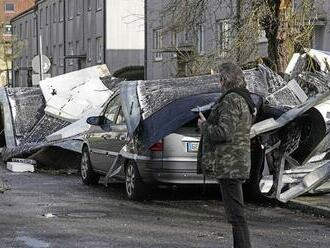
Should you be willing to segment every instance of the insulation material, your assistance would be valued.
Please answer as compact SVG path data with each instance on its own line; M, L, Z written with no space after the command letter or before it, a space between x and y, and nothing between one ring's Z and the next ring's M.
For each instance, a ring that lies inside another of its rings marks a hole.
M45 102L40 89L38 88L6 88L9 106L11 113L14 127L14 136L15 134L17 145L25 139L27 134L29 133L42 117L44 113Z
M266 97L266 101L271 105L276 106L288 106L292 107L297 106L305 102L308 98L306 94L295 80L291 80L288 84Z
M221 90L219 84L219 80L217 75L209 75L203 76L169 79L141 81L137 81L137 94L142 115L142 119L146 119L166 105L178 99L191 96L193 95L209 93L217 93ZM284 80L265 65L260 65L258 69L244 71L247 87L252 92L264 96L268 95L271 92L273 92L282 87L286 84Z
M7 169L13 172L34 172L34 165L28 163L16 162L7 162Z
M83 117L79 120L69 125L67 125L63 128L50 133L46 138L47 141L53 141L71 138L74 137L81 137L90 129L90 125L86 122L88 117L93 116L97 116L101 115L103 108L95 108L90 111Z
M329 75L326 74L322 72L313 72L315 73L309 72L301 72L299 76L298 77L300 84L303 89L309 96L313 96L320 93L323 93L330 90L330 80Z
M282 77L263 64L259 64L258 67L259 70L262 75L264 80L262 81L266 83L268 91L268 93L272 93L285 86L286 84L286 83Z
M290 80L298 77L299 75L304 69L306 65L306 54L300 55L299 53L295 53L289 63L285 71L286 77L287 75L289 80Z
M247 83L247 89L251 92L252 92L261 96L267 96L268 94L268 89L267 84L266 84L262 73L257 69L253 69L249 70L246 70L244 71L245 79Z
M95 66L61 75L53 78L49 78L39 83L46 102L45 112L50 115L70 122L73 122L80 119L88 113L92 109L98 108L107 101L113 92L104 85L100 78L110 76L110 74L105 65L100 66Z
M217 76L202 76L198 77L188 78L167 79L157 80L143 81L139 81L137 87L137 91L143 120L149 117L154 113L158 111L163 107L175 100L193 95L206 93L219 92L220 90L219 85L219 81Z
M40 84L42 88L13 88L5 89L0 91L0 99L4 110L6 142L6 146L3 150L3 158L7 160L13 157L26 157L46 147L53 146L65 147L74 151L81 150L81 142L72 142L66 138L78 136L86 132L90 127L86 122L87 117L94 114L99 115L102 108L102 105L106 103L113 92L104 85L103 82L112 87L118 87L121 80L111 77L106 66L96 66L45 80ZM77 120L80 120L75 123L70 127L71 123Z
M330 72L330 52L326 51L317 50L313 49L306 49L306 53L316 61L320 67L321 71L328 73Z

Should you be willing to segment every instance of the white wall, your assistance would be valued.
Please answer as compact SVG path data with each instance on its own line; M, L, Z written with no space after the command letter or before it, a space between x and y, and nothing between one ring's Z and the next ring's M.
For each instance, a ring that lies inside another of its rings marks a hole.
M144 49L144 0L106 0L106 29L107 33L106 42L106 50L139 50Z

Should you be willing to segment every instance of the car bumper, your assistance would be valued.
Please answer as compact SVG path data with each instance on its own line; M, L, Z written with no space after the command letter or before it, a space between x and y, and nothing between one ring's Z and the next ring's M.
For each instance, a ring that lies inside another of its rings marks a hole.
M197 174L197 165L196 160L192 161L165 161L159 160L157 161L152 160L148 161L141 161L137 162L138 169L142 179L145 183L160 184L204 184L204 176L200 174ZM205 182L207 184L217 184L217 181L213 179L206 179Z

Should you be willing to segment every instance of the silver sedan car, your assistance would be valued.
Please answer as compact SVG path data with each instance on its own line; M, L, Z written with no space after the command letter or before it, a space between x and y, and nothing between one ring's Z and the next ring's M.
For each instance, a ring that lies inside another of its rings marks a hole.
M106 176L106 181L111 177L119 178L125 181L125 185L127 197L132 200L137 200L142 199L146 196L148 185L153 184L201 184L205 181L202 175L197 174L197 153L200 135L196 129L196 120L192 120L184 125L176 131L168 135L147 149L142 149L137 136L129 140L127 133L127 128L121 106L120 95L115 93L106 105L101 115L88 118L87 123L92 125L90 131L86 134L82 151L81 170L82 181L88 185L97 184L101 175ZM215 181L208 180L206 183L215 183ZM122 156L124 152L126 156Z

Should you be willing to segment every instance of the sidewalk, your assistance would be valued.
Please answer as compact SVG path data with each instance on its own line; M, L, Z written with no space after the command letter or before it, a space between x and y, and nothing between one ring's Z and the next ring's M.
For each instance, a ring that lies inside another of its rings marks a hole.
M298 209L304 212L315 215L320 216L327 218L330 218L330 194L322 194L318 195L311 195L301 196L295 199L294 199L287 203L283 205L289 208L296 209Z

